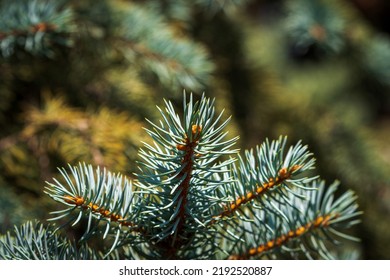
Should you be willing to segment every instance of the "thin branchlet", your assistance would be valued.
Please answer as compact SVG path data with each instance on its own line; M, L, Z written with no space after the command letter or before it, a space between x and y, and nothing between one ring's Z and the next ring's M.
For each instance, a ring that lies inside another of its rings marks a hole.
M329 226L329 221L333 218L338 217L338 214L330 214L326 215L321 215L312 221L300 226L295 229L293 229L282 235L267 241L266 242L255 247L250 248L248 251L241 254L236 254L230 255L228 259L233 260L240 260L247 259L261 255L266 252L274 249L279 248L283 245L289 242L290 240L298 238L302 236L310 231L321 227L324 228Z
M123 217L121 215L104 208L104 207L98 205L98 204L90 202L88 203L83 197L79 196L75 196L65 195L63 199L64 199L64 202L75 205L75 206L85 210L89 209L91 211L96 214L100 214L101 216L106 218L110 220L112 222L117 222L123 226L131 227L133 228L137 228L136 225L131 222L128 221Z
M224 206L224 211L218 215L216 215L212 221L212 223L216 222L217 220L226 216L230 216L242 206L252 200L257 199L265 193L275 187L282 184L282 183L291 178L292 174L296 171L302 167L298 165L294 165L289 169L283 168L278 172L278 176L275 178L270 178L269 181L256 186L255 191L250 191L245 195L237 197L236 200Z

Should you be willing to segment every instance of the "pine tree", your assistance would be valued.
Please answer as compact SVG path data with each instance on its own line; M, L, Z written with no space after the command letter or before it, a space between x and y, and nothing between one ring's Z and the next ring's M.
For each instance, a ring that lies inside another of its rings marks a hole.
M356 197L352 191L347 191L340 198L335 198L338 182L326 187L324 182L309 172L314 166L315 160L307 147L299 143L287 149L287 137L282 137L274 141L268 141L240 155L233 146L238 138L227 138L228 133L223 131L230 119L224 120L215 112L214 101L204 96L196 103L191 94L188 104L184 97L183 116L177 114L171 102L166 101L164 110L159 108L161 119L158 124L150 123L150 129L146 130L153 139L153 144L145 143L140 152L139 170L133 181L122 175L81 163L61 170L63 180L55 180L47 185L45 192L56 201L64 205L64 209L53 212L52 221L63 219L74 226L86 219L86 225L78 246L70 239L60 236L57 231L38 223L30 222L1 238L0 258L7 259L98 259L102 257L141 259L223 259L278 258L335 258L328 242L335 243L341 238L356 240L344 230L358 222ZM101 252L84 245L93 235L108 241L112 244Z

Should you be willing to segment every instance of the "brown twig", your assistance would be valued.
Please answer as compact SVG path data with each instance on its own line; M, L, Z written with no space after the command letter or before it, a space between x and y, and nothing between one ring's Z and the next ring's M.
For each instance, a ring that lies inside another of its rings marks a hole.
M271 178L267 181L256 187L256 190L247 193L246 195L240 196L234 201L229 204L224 206L224 211L218 215L213 218L212 223L214 223L218 220L226 216L229 216L241 206L258 197L262 195L271 189L281 184L291 177L294 172L302 167L299 165L294 165L289 169L283 168L278 172L278 176L275 178Z
M285 244L292 239L302 236L310 230L321 227L327 227L332 216L328 214L329 215L322 215L317 217L317 218L310 222L293 230L288 231L287 233L280 236L274 239L272 239L256 247L251 248L246 252L240 255L236 254L237 255L232 255L227 259L233 260L237 260L248 259L255 256L260 255L265 252L269 251L277 247L279 247Z

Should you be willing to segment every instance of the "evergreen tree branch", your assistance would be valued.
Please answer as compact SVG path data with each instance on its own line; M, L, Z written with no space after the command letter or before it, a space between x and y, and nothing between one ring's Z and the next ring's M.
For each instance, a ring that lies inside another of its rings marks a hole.
M356 195L349 191L337 199L334 199L338 186L337 182L326 188L324 182L316 180L311 183L312 192L310 191L305 201L295 197L294 202L297 208L286 207L286 204L279 204L279 209L284 214L287 219L282 218L278 215L269 214L262 209L256 210L256 216L251 220L236 224L242 228L247 228L243 238L247 241L238 247L242 247L239 249L233 249L236 253L231 254L228 259L238 259L286 257L289 255L294 258L298 257L302 259L302 254L308 258L319 257L327 259L335 258L327 247L327 243L337 242L337 239L342 239L357 240L344 231L360 221L356 218L363 213L357 211ZM255 238L251 235L257 232ZM261 226L262 230L257 229Z
M88 219L88 225L81 240L85 240L96 234L101 234L105 239L110 233L115 239L111 248L110 252L116 247L133 242L135 243L140 242L140 232L142 232L142 227L137 221L138 212L134 210L134 206L137 202L138 197L134 196L132 183L121 175L113 174L105 170L101 171L99 166L94 173L92 166L79 163L79 166L69 167L70 175L64 168L60 171L67 185L65 185L54 179L54 183L48 183L45 192L56 201L68 206L64 209L51 213L56 216L49 220L56 220L67 217L67 224L72 223L73 226L80 222L81 218L85 215ZM105 222L105 228L100 227L100 222ZM97 221L94 224L92 220ZM77 214L76 210L80 210Z
M233 255L229 256L229 259L234 260L243 259L247 259L261 255L269 251L282 246L288 243L291 239L298 238L304 234L312 230L323 227L327 227L331 216L327 215L328 216L319 216L313 221L299 227L295 229L289 231L285 234L280 236L275 239L270 240L265 243L258 246L254 248L250 248L247 252L242 255Z
M298 165L294 165L288 170L285 166L278 172L278 176L274 179L275 178L270 178L268 182L265 182L260 185L256 185L255 192L250 191L246 195L238 196L234 202L232 202L228 205L224 206L224 210L222 213L215 217L215 221L226 216L229 216L235 213L233 212L238 210L238 208L255 199L260 199L259 196L261 196L268 191L280 185L287 180L291 178L292 174L301 167Z
M15 227L13 235L9 232L6 235L0 236L0 259L7 260L80 260L103 259L103 255L89 248L86 244L79 246L67 239L56 234L54 229L50 226L45 226L39 222L33 221L35 222L28 222L19 227Z
M288 17L286 19L286 24L288 35L297 51L303 52L314 46L329 54L338 54L342 52L346 45L345 28L345 23L342 17L337 12L337 7L332 7L332 3L324 1L296 0L298 1L288 1L287 4Z
M150 70L155 73L162 83L174 88L184 88L194 90L198 90L208 83L207 81L214 68L213 64L210 60L206 51L203 46L184 37L178 38L160 15L153 10L137 5L131 5L131 7L124 10L122 14L123 20L121 34L118 34L117 40L123 47L118 50L124 53L130 62L140 62L145 68Z
M304 172L314 168L315 159L311 155L306 146L302 146L300 142L293 146L292 145L286 154L285 149L287 141L286 137L282 137L277 140L270 142L267 140L260 146L256 147L256 154L253 150L245 152L245 158L239 157L239 164L232 169L232 178L236 178L231 185L221 190L223 192L223 196L235 199L223 205L221 212L214 216L213 224L225 217L232 216L236 211L240 211L247 206L246 203L253 202L260 207L267 207L271 211L275 211L279 213L272 204L268 204L267 200L278 198L288 203L288 193L294 193L294 188L300 188L307 189L305 184L317 178L317 176L305 177L299 176Z
M3 1L0 10L0 18L3 18L0 22L0 49L3 57L8 57L12 55L19 46L28 52L49 56L53 56L52 44L59 44L69 46L72 42L69 34L73 32L73 23L72 25L73 16L71 10L67 8L63 8L60 1L34 0L32 1L19 0L15 1Z
M165 110L159 109L162 119L158 124L150 123L153 129L145 129L153 140L153 144L146 144L140 152L139 172L134 183L121 176L84 164L60 170L64 182L54 179L54 183L48 183L45 192L56 201L65 205L65 209L53 212L54 220L65 219L67 223L78 224L85 217L87 224L80 241L84 241L93 236L111 237L113 241L107 255L122 248L128 258L183 259L218 258L242 259L249 258L282 258L287 256L295 258L334 258L328 243L337 243L339 239L357 240L344 231L360 221L356 218L361 214L357 209L356 196L350 190L336 199L337 182L326 189L324 182L315 180L318 176L301 176L307 171L314 168L315 158L300 142L286 150L287 137L283 137L271 142L267 140L254 150L245 151L244 157L238 156L238 151L232 148L238 138L225 139L227 133L223 131L229 120L221 121L222 113L215 115L214 101L204 96L195 103L191 94L188 102L184 94L182 119L175 111L172 103L165 100ZM6 243L9 252L16 241L9 237ZM16 247L26 247L17 243ZM6 251L0 253L8 257Z
M2 78L0 85L0 118L5 127L0 138L1 168L5 173L0 178L7 194L3 200L3 228L20 220L21 213L15 213L17 203L26 210L29 206L9 191L11 182L17 188L39 191L39 174L50 177L52 163L69 162L69 169L60 169L61 175L46 185L45 192L59 204L51 220L64 225L73 224L75 236L82 236L79 244L62 237L57 232L61 227L46 227L34 222L18 227L12 232L0 237L0 259L97 259L105 257L88 247L84 241L96 241L90 237L102 237L99 251L121 253L120 257L132 259L216 259L334 258L334 246L342 239L355 240L349 228L360 221L356 197L351 191L336 191L336 184L328 187L313 173L315 158L300 141L288 149L286 137L264 143L241 154L233 147L237 139L225 132L229 122L214 107L214 100L202 96L197 102L185 95L182 116L168 100L160 110L160 120L150 122L146 131L152 139L141 148L135 167L129 166L129 156L134 157L132 141L141 139L141 123L125 112L154 118L157 110L145 109L156 94L185 87L197 91L208 85L215 66L202 42L207 42L222 71L215 81L221 87L217 94L225 96L226 88L236 94L243 85L252 93L252 77L242 63L257 43L259 32L279 45L287 44L289 55L278 55L278 62L271 65L282 74L297 67L290 55L321 58L323 63L310 64L306 69L333 72L335 65L324 54L339 54L352 49L352 53L335 63L340 75L332 93L345 92L357 85L348 78L359 75L371 82L361 88L362 94L374 91L378 94L385 87L371 88L373 77L385 85L389 83L388 58L389 40L375 36L375 30L359 25L358 16L350 22L349 11L336 2L301 0L287 1L288 16L284 27L279 24L284 12L271 15L272 19L259 30L229 19L225 13L245 4L246 0L145 1L1 0L0 5L0 54ZM341 165L322 164L323 171L341 173L359 186L359 170L352 168L347 153L352 150L338 145L343 129L327 126L326 133L311 141L304 133L314 133L301 128L291 130L321 151L320 138L330 139L323 152L334 150ZM256 110L253 97L246 109L265 116L272 111L271 118L257 126L255 115L250 113L245 120L257 135L278 127L286 115L263 104ZM339 100L318 85L318 71L310 71L314 74L304 95L315 90L317 102ZM232 16L257 18L255 9L269 8L268 1ZM46 98L40 95L42 88L49 88L73 103L69 106L60 98ZM261 50L275 54L285 53L286 48L273 48L272 44L262 44ZM134 181L108 170L123 171L137 169ZM365 151L352 138L342 140L361 154ZM356 121L356 114L348 114L344 107L336 106L335 111ZM295 94L293 103L312 109L312 102L304 102ZM267 76L262 85L277 91L273 78ZM384 112L385 102L381 102L373 114L366 114L374 117ZM297 80L306 75L299 75L288 79L293 93ZM364 107L364 98L353 95L352 102ZM82 164L70 166L81 159L101 167ZM265 94L261 99L266 102L278 97ZM333 114L325 113L327 123L332 123ZM353 59L358 68L344 67ZM245 51L238 41L251 43ZM312 121L305 110L303 123ZM372 169L377 175L380 169L375 165ZM124 77L131 75L130 80L123 83ZM296 112L289 105L287 111ZM229 45L229 51L220 49ZM280 100L274 103L280 109ZM7 116L13 116L9 125ZM217 28L205 29L216 24ZM41 210L41 202L35 208Z
M215 173L228 174L224 168L231 165L233 160L229 159L221 162L216 162L223 154L228 155L237 152L229 148L235 143L236 138L225 141L222 140L227 134L220 131L227 125L227 121L218 125L221 115L214 117L215 111L213 105L214 101L204 97L198 102L194 102L191 94L189 104L184 97L184 120L180 119L176 113L171 102L165 102L166 108L165 113L160 109L163 121L158 125L151 123L153 130L146 130L154 140L154 146L144 144L147 150L141 149L140 155L143 160L140 164L140 171L137 175L140 186L146 196L142 211L145 221L151 223L150 234L152 240L164 241L165 247L168 251L164 254L172 254L177 257L188 252L197 253L187 250L188 246L206 242L205 236L211 235L205 229L205 224L212 219L211 209L217 207L217 201L222 200L214 196L214 191L219 185L229 183L228 178L216 181L213 177Z

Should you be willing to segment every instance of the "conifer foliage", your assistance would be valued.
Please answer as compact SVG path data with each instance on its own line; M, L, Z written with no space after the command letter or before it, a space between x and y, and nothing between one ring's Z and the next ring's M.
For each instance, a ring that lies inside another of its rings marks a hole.
M45 193L64 207L60 211L53 211L50 225L46 226L38 222L29 222L0 238L0 259L89 259L112 258L141 259L198 259L321 258L330 259L335 257L333 245L344 239L357 240L348 233L348 228L359 222L359 214L356 197L351 190L336 196L338 182L328 186L313 173L315 159L306 146L299 142L289 147L285 136L273 141L267 140L259 146L241 153L234 147L237 137L230 138L225 129L229 121L222 114L217 114L213 100L203 95L198 101L184 95L183 114L179 115L171 102L165 100L165 109L159 109L161 116L159 123L151 122L146 131L154 141L145 144L139 151L138 171L134 179L83 163L61 169L62 177L47 183ZM79 224L83 227L82 237L75 241L62 235L59 229L69 225L74 226ZM104 239L106 247L91 249L87 242L93 237Z
M386 0L369 1L303 0L264 1L234 0L126 0L0 0L0 259L116 259L121 258L158 259L341 258L388 259L390 250L389 222L390 203L389 151L388 147L390 106L390 41L388 26L371 25L354 6L366 6L365 12L386 10ZM362 225L348 229L358 221L356 194L359 198L359 208L365 213ZM347 242L345 247L334 246L344 239L356 240L352 236L362 237L362 243ZM219 105L234 116L231 122L222 115ZM156 111L154 100L169 100ZM186 95L181 107L183 89L194 93L193 97ZM255 146L266 137L274 140ZM240 138L231 137L227 130L234 131ZM31 219L46 220L49 215L51 222L36 222ZM198 95L205 90L211 99ZM343 256L350 248L355 255Z

